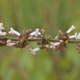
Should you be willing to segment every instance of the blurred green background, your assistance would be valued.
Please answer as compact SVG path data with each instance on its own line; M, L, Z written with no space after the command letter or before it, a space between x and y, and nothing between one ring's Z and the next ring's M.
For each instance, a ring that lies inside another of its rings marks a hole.
M36 55L31 55L30 51L29 50L30 47L33 48L37 47L36 43L32 43L32 44L23 49L20 49L12 47L0 47L0 80L80 80L80 54L78 54L76 50L76 46L73 44L68 44L67 47L66 51L57 52L54 50L48 50L50 51L43 50L39 51ZM0 0L0 22L3 22L4 24L5 30L8 32L10 28L11 27L12 27L18 31L21 32L25 30L26 29L30 29L30 28L34 30L36 28L42 28L46 30L46 34L49 34L53 36L53 37L57 35L58 34L58 30L62 30L65 32L73 23L76 27L76 31L79 31L80 27L80 0ZM75 31L74 31L70 34L73 34Z

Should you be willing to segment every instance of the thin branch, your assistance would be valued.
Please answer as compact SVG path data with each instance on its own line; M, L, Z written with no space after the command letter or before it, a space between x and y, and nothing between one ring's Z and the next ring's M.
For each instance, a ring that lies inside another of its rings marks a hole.
M19 41L21 39L19 38L7 37L0 37L0 40L6 41L4 40L9 40L9 39L13 41ZM28 39L29 43L30 42L42 41L44 39L40 38L35 38L33 39ZM75 44L80 43L80 40L69 40L68 43L70 43ZM59 40L53 39L48 40L51 42L59 42Z

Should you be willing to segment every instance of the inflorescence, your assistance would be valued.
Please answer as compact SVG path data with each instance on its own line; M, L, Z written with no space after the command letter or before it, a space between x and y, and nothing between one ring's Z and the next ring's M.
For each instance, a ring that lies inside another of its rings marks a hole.
M5 28L3 27L3 23L0 23L0 46L11 46L9 47L13 46L17 48L24 48L29 44L30 44L31 41L37 41L37 43L38 47L34 48L35 49L30 48L31 53L35 55L37 51L41 50L42 49L47 49L45 50L53 49L57 51L59 51L63 49L67 49L66 48L67 43L77 43L77 48L79 53L80 51L80 43L79 45L80 41L80 33L75 32L73 35L69 35L71 34L69 33L75 29L75 26L73 25L65 32L61 32L63 31L59 30L58 35L54 38L50 37L52 36L45 35L45 30L37 28L36 30L35 28L35 31L30 30L32 29L26 30L22 33L19 33L19 32L15 30L11 27L9 32L8 33L8 34L13 35L15 35L15 37L13 36L14 37L9 37L5 36L7 35L7 32L4 32Z

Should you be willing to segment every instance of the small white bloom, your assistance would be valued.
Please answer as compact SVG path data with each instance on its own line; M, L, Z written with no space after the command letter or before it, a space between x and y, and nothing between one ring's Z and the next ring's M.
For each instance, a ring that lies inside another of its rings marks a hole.
M15 42L11 42L11 40L7 40L7 46L11 46L10 47L15 45Z
M3 27L3 23L0 23L0 31L4 30L6 28Z
M21 34L12 28L10 28L9 34L13 34L14 36L14 34L18 36L22 35Z
M37 28L34 32L30 33L30 36L36 36L36 37L42 34L39 32L39 28Z
M73 24L67 31L67 33L69 33L76 28L75 27Z
M7 46L11 46L10 47L15 45L15 43L7 43Z
M0 36L4 36L8 33L5 32L0 31Z
M35 49L30 48L31 54L34 54L35 55L38 50L39 52L40 48L38 46L37 48L33 48Z
M60 45L60 42L54 42L56 43L50 42L50 48L54 48L54 50L56 46Z
M72 35L68 38L72 39L75 38L75 35Z
M76 34L75 38L76 40L80 39L80 33L75 32L77 33Z
M78 36L77 32L73 35L69 36L70 39L75 38L77 38L77 34Z
M80 33L77 33L77 31L73 36L72 34L69 38L71 39L74 38L77 39L75 40L80 39Z
M58 39L58 36L56 36L55 39Z
M78 38L75 39L80 39L80 33L78 33Z

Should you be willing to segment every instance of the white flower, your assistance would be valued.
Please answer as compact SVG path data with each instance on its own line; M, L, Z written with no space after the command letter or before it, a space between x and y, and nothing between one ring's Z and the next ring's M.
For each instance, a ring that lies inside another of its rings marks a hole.
M75 38L75 35L72 35L69 37L70 39Z
M4 36L8 33L5 32L0 31L0 36Z
M50 42L50 48L54 48L54 50L56 46L60 45L60 42L54 42L56 43Z
M77 33L77 32L73 35L72 35L69 37L70 39L75 38L76 40L80 39L80 33Z
M75 32L77 33L75 33L75 38L76 40L80 39L80 33Z
M38 50L39 52L40 48L38 46L37 48L33 48L35 49L30 48L31 54L34 54L35 55Z
M76 39L80 39L80 34L79 32L76 38Z
M73 24L67 31L67 33L69 33L76 28L75 27Z
M10 38L8 41L7 39L7 46L11 46L10 47L15 45L15 42L11 42Z
M76 38L77 36L77 32L73 35L69 36L70 39Z
M34 32L30 33L30 36L36 36L36 37L42 34L39 32L39 28L37 28Z
M4 30L6 28L3 27L3 23L0 23L0 31Z
M14 36L14 34L18 36L22 35L21 34L12 28L10 28L9 34L13 34Z
M55 39L58 39L58 36L56 36Z

